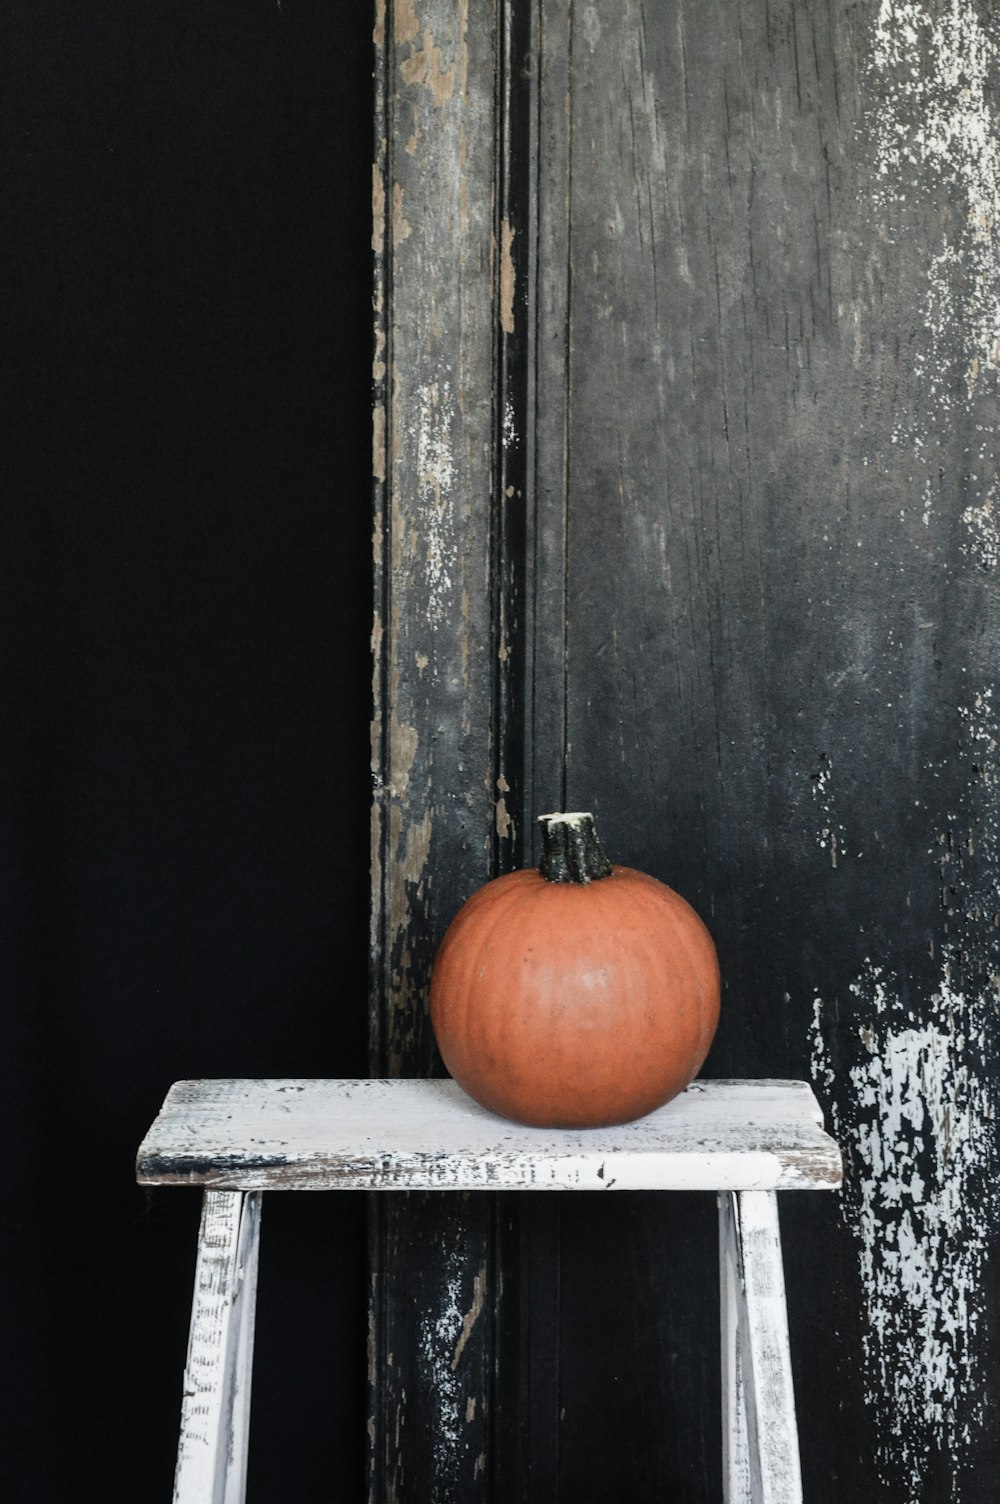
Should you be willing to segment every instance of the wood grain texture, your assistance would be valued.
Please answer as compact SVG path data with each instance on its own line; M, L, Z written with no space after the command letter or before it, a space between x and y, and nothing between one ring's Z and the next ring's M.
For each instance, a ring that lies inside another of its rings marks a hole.
M637 1122L614 1128L559 1130L522 1127L485 1111L451 1081L388 1080L218 1081L176 1083L140 1149L136 1173L142 1184L199 1184L220 1189L539 1190L835 1189L841 1180L840 1152L821 1126L821 1115L810 1087L800 1082L707 1082L691 1086L673 1102Z
M402 0L380 17L384 133L375 172L378 256L376 377L386 384L376 430L378 609L376 624L376 716L373 731L376 1006L372 1010L372 1050L388 1075L435 1070L435 1050L425 1006L426 975L437 943L458 902L487 877L494 826L492 609L492 499L496 477L494 390L496 291L494 116L495 15L440 0L418 7Z
M176 1504L242 1504L245 1494L260 1217L260 1195L209 1190L204 1194L183 1397L180 1434L173 1497Z
M741 1272L733 1199L723 1192L718 1198L719 1226L722 1404L722 1495L724 1504L753 1504L752 1492L747 1385L745 1331L741 1317Z
M377 107L373 210L376 267L374 444L376 616L374 628L371 1071L378 1076L442 1075L425 1005L429 967L442 933L465 897L511 860L520 832L518 702L509 687L521 661L516 572L523 569L523 549L516 548L522 460L510 413L510 395L523 362L523 286L517 274L525 243L512 209L506 103L512 7L459 0L379 0L375 26ZM486 1487L496 1365L497 1211L490 1202L414 1196L371 1204L370 1496L373 1501L480 1499Z
M793 1207L787 1266L792 1325L813 1338L799 1389L807 1497L988 1500L1000 1457L988 1414L998 1314L991 1264L996 1198L998 727L994 684L998 628L995 434L1000 396L997 351L1000 36L991 9L969 0L901 0L901 4L732 0L542 4L539 73L538 395L534 501L534 759L539 789L551 787L557 746L565 806L594 809L611 857L652 872L681 891L707 920L719 947L726 992L710 1073L813 1075L848 1160L844 1217L828 1202ZM655 1437L658 1474L692 1504L716 1487L706 1427L717 1392L694 1368L668 1372L666 1316L637 1331L605 1326L610 1383L591 1392L591 1419L572 1373L562 1375L562 1456L584 1454L596 1479L605 1451L621 1448L620 1486L641 1494L646 1473L621 1417L645 1404L637 1386L619 1400L628 1371L649 1374L683 1447ZM695 1231L650 1307L665 1312L669 1284L690 1282L693 1310L705 1306ZM559 1285L559 1320L568 1328L587 1294L576 1274ZM674 1214L654 1204L639 1238L681 1239ZM599 1210L587 1202L569 1211L574 1239L597 1239Z

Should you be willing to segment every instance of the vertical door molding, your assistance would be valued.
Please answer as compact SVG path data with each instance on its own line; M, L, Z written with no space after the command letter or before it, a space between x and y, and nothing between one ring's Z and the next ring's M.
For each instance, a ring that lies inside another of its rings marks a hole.
M525 227L517 221L519 175L512 167L512 79L523 80L524 21L505 0L379 0L376 17L376 147L373 177L375 574L370 1062L372 1075L425 1076L443 1073L426 1012L430 964L444 930L461 903L488 878L514 864L521 835L521 610L524 529ZM491 1497L490 1461L499 1340L499 1243L505 1236L493 1197L404 1196L373 1199L370 1211L370 1500L472 1501Z

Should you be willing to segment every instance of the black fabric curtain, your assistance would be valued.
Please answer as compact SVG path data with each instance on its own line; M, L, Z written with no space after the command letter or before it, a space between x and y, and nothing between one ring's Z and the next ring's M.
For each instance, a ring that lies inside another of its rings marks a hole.
M2 1219L5 1393L0 1493L14 1504L74 1498L88 1479L106 1500L169 1498L199 1211L196 1191L146 1195L133 1185L133 1152L172 1080L190 1075L364 1075L368 860L372 19L367 6L340 0L184 0L90 4L14 0L0 15L4 275L0 351L4 828L0 849L6 1189ZM352 1198L273 1198L265 1205L251 1500L324 1497L333 1476L357 1498L363 1487L364 1206Z

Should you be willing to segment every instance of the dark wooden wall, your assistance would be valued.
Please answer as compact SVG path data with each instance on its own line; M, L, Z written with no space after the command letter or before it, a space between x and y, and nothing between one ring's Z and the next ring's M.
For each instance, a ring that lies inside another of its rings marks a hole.
M376 988L372 1069L415 1075L438 1068L424 1010L428 962L452 912L487 875L531 855L534 817L551 807L593 808L612 856L655 873L691 899L715 933L724 975L724 1012L709 1074L811 1077L846 1153L847 1184L840 1200L788 1196L782 1209L807 1498L988 1501L999 1457L988 1397L996 1373L995 1138L1000 817L996 677L1000 537L995 450L1000 362L1000 21L975 0L700 0L465 4L458 0L395 0L378 19L381 92L376 188L381 390L375 466L380 480ZM719 1496L714 1210L707 1199L624 1197L400 1204L373 1226L373 1497L380 1500L708 1500Z

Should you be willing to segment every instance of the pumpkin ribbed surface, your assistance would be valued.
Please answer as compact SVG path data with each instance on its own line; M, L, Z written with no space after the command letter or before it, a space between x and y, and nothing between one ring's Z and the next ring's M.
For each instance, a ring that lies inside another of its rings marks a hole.
M532 868L492 880L470 898L450 926L436 958L431 982L431 1018L447 1070L473 1098L492 1111L529 1125L575 1127L608 1125L632 1120L654 1110L682 1090L698 1072L710 1046L718 1018L720 986L715 947L705 926L685 900L654 878L629 868L613 867L611 876L595 882L550 882Z

